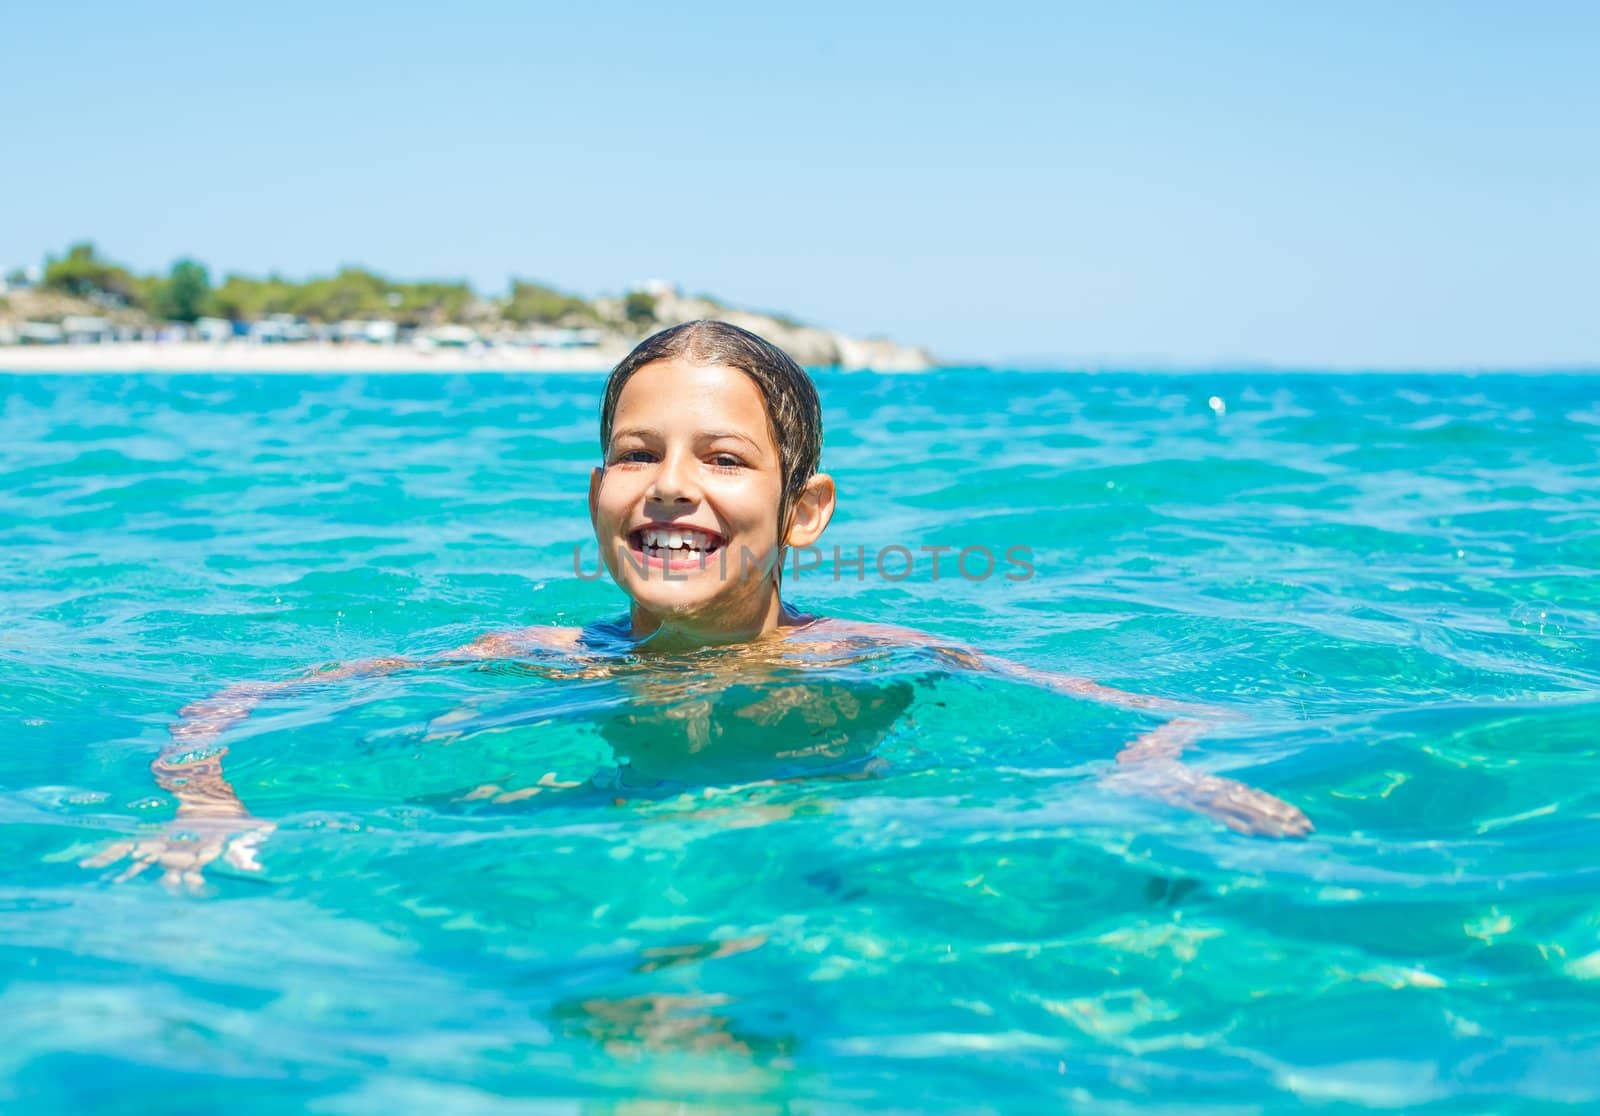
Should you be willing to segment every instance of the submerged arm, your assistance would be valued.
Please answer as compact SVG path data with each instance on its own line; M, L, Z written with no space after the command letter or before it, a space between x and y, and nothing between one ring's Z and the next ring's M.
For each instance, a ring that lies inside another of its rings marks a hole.
M357 678L378 677L431 665L509 657L532 646L557 646L575 643L575 629L533 628L515 631L488 633L450 651L426 658L380 657L305 672L296 678L272 682L233 683L214 695L183 707L170 728L171 739L151 768L161 786L179 799L179 814L245 815L246 810L222 775L221 760L227 749L212 746L224 731L247 718L257 705L271 698L300 692L319 684Z
M1155 795L1178 805L1203 812L1240 833L1276 836L1303 836L1314 828L1309 818L1295 806L1275 796L1232 779L1204 773L1180 761L1185 748L1222 725L1239 719L1238 715L1224 709L1129 693L1081 678L1049 672L985 656L982 669L1030 681L1061 692L1121 707L1173 714L1175 718L1131 740L1116 754L1117 768L1105 778L1110 785Z
M83 862L87 867L105 866L127 857L132 863L117 879L127 879L157 865L164 869L163 880L169 887L200 888L202 868L221 856L238 869L260 871L254 852L274 829L273 823L252 816L224 775L223 759L228 749L215 742L228 729L247 718L256 705L272 697L300 692L319 683L364 677L375 677L436 663L492 658L511 654L540 638L529 633L493 633L431 659L376 658L307 673L285 681L235 683L209 697L183 707L169 730L171 739L150 766L158 786L178 800L176 818L160 836L119 842Z
M1203 773L1181 761L1183 749L1225 723L1239 720L1239 715L1222 708L1127 692L1084 678L1026 666L909 629L835 621L836 630L891 638L930 650L939 659L963 670L1014 678L1072 696L1120 707L1171 715L1173 719L1131 740L1116 754L1117 766L1105 779L1110 785L1153 795L1213 817L1240 833L1300 837L1314 828L1304 812L1277 797L1228 778Z
M292 680L233 683L212 696L180 708L177 721L169 727L172 739L162 754L162 760L204 748L224 731L247 718L258 704L275 696L297 693L318 684L356 678L377 677L436 664L488 659L512 655L535 643L557 642L568 637L554 629L531 629L525 632L489 633L446 653L423 659L385 657L362 660L333 667L308 670Z
M380 676L422 664L398 657L365 660L325 670L308 672L297 678L272 682L233 683L217 693L180 708L177 721L169 726L170 740L150 766L159 786L178 800L178 818L249 818L248 811L224 776L222 760L228 749L214 743L226 730L248 718L257 705L273 697L300 692L317 683L353 678Z

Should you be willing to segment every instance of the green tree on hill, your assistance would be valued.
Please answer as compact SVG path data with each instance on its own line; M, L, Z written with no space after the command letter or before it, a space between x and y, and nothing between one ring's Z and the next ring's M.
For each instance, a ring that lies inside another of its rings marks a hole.
M614 302L606 299L604 312L585 299L539 282L514 278L508 297L483 301L467 282L434 280L398 283L363 267L345 266L335 274L295 282L275 273L263 279L234 272L213 288L206 267L192 258L179 259L166 274L139 275L99 256L92 242L73 243L62 258L47 257L43 287L110 306L121 304L160 319L193 322L203 316L220 316L236 322L256 321L281 313L328 325L350 320L388 320L403 326L424 328L449 323L618 327ZM634 330L645 330L660 324L658 297L645 290L627 292L620 305L624 322ZM708 296L699 296L717 309L722 305ZM797 324L789 319L773 315L781 325Z
M535 282L513 279L510 296L503 310L504 317L520 325L535 324L550 325L594 321L597 317L593 308L582 299Z
M624 313L628 321L636 325L647 325L654 322L657 304L657 298L648 292L634 291L627 294L624 301Z
M228 293L230 300L248 306L272 305L266 312L290 312L312 320L331 323L346 320L391 320L412 326L460 320L476 297L465 282L439 282L395 283L361 267L346 267L333 276L313 279L298 285L277 281L270 289L258 281L241 278Z
M272 314L293 312L297 287L275 274L263 280L237 274L229 274L220 287L213 291L210 304L213 314L236 321L255 321Z
M153 312L166 320L192 323L208 312L211 289L208 272L204 266L191 259L181 259L174 264L165 282L160 285L150 307Z
M424 282L391 284L386 298L389 308L385 315L405 325L419 326L458 321L464 317L475 296L470 286L464 282L422 281Z
M334 276L309 280L298 287L293 300L293 312L312 320L331 323L349 319L366 319L382 317L390 308L388 297L390 285L383 278L362 268L346 267Z
M89 298L100 295L124 304L137 304L140 291L138 282L127 269L99 258L92 242L79 242L71 246L63 259L47 258L43 281L43 286L80 298Z

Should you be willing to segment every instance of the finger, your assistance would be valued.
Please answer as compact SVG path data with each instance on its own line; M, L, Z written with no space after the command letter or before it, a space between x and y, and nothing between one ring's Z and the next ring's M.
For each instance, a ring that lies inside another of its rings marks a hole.
M130 866L114 879L114 883L123 883L141 874L153 865L154 861L150 859L136 858Z
M1258 804L1242 796L1231 795L1220 804L1218 816L1237 831L1249 835L1277 835L1280 827L1275 818Z
M1241 814L1254 828L1257 833L1278 837L1303 836L1312 829L1310 821L1302 812L1288 803L1262 792L1254 792L1248 801L1240 802Z
M1253 817L1257 819L1262 828L1275 836L1301 836L1310 831L1312 827L1309 818L1295 806L1264 792L1254 791L1248 804Z
M1241 832L1258 833L1275 831L1282 825L1278 816L1284 809L1293 809L1274 797L1234 780L1213 776L1204 776L1194 784L1192 791L1197 806L1228 826Z
M1245 818L1233 813L1225 811L1214 810L1209 812L1215 819L1220 821L1226 826L1234 831L1244 835L1256 835L1259 831Z
M216 851L207 856L205 847L197 848L190 844L176 846L168 845L162 848L157 859L161 866L171 872L180 873L191 868L200 866L216 856Z
M225 856L226 862L244 871L260 872L262 868L256 854L258 848L266 840L266 834L262 833L244 834L229 845Z
M120 860L131 853L134 847L134 841L124 841L115 843L100 852L80 861L80 867L95 868L105 867Z

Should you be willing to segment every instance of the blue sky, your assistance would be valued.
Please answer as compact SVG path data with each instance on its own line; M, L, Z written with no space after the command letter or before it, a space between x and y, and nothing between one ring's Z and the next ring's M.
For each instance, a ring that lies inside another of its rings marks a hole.
M214 269L307 275L358 262L400 277L463 277L492 292L518 274L594 295L652 276L828 325L926 344L944 358L1065 365L1224 364L1415 367L1600 365L1600 5L1576 3L682 4L308 4L9 4L0 41L0 265L28 264L80 237L143 269L192 253Z

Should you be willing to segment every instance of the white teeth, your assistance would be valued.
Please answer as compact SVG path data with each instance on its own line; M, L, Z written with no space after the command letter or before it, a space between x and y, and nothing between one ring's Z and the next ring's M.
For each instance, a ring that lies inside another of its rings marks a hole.
M712 544L711 536L696 530L645 528L640 531L642 545L647 548L681 550L697 553L705 552L711 548Z

